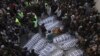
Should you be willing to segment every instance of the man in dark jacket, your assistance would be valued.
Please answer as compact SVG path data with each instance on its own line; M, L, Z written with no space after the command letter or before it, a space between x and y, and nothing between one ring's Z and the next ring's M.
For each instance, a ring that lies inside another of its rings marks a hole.
M42 32L42 35L45 36L46 29L43 23L40 27Z

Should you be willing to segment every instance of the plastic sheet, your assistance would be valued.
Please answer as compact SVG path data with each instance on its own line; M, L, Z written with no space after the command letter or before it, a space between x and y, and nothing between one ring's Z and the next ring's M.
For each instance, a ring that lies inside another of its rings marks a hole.
M34 49L37 54L38 52L38 55L43 48L44 50L44 48L47 44L47 43L46 39L42 39L37 42L39 43L36 43L34 47L31 49Z
M40 21L39 20L39 25L50 23L54 23L52 22L55 21L55 17L53 16L51 16L45 19Z
M52 30L56 28L57 27L61 28L59 27L61 27L59 21L55 21L55 23L48 24L46 27L47 30Z
M67 51L65 56L83 56L83 51L80 49L72 48L74 49L72 49L68 51Z
M44 25L47 31L48 30L52 30L57 27L62 28L63 27L58 20L56 20L54 16L51 16L39 22L39 25L45 24Z
M77 45L77 41L79 40L76 39L69 39L71 40L64 41L58 44L60 45L58 45L61 49L65 50L69 50L71 48L76 46Z
M31 50L34 45L41 39L41 35L38 33L34 35L29 41L23 48L27 47L29 49L27 50Z
M58 49L53 52L52 53L50 56L63 56L64 54L63 50Z
M59 36L58 36L53 39L53 43L58 43L69 40L69 39L73 39L72 38L70 34L63 34Z
M52 44L50 44L46 45L46 47L42 50L40 51L40 55L48 56L50 53L57 49L57 47L56 46Z

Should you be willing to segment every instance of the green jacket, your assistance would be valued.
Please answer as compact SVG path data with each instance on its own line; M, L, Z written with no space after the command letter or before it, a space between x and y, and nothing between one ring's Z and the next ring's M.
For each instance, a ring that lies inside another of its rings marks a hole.
M21 24L18 18L16 18L15 21L17 25L21 25Z
M32 23L33 21L34 25L35 28L38 27L38 20L36 14L35 17L32 18Z
M26 1L25 3L26 7L31 6L31 4Z
M24 13L23 12L19 12L18 15L21 19L22 18L24 17Z

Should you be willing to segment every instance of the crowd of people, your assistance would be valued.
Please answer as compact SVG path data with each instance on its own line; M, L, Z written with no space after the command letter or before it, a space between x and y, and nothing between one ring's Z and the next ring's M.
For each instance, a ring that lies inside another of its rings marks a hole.
M37 20L36 16L34 12L35 8L33 11L31 8L34 8L32 4L30 6L29 3L31 1L26 0L28 1L16 0L0 0L0 56L35 56L33 55L37 56L36 55L34 52L34 50L32 50L32 52L27 51L27 48L23 49L20 47L22 36L29 33L30 31L36 33L38 32L37 24Z
M100 14L96 11L94 5L96 4L92 1L94 0L51 0L33 0L0 0L0 56L34 56L38 55L34 53L34 50L30 51L32 52L27 51L27 48L24 48L24 49L19 46L20 44L20 40L22 36L23 35L29 33L30 31L36 33L39 31L39 26L42 30L42 32L44 32L46 31L45 27L41 26L38 25L38 20L43 19L49 16L54 15L56 16L58 20L62 22L64 26L64 28L62 32L68 32L72 35L79 39L79 46L85 51L86 55L87 56L99 56L100 54L100 44L99 46L100 40Z
M99 48L100 48L99 42L100 44L100 37L99 39L100 35L100 17L99 17L100 15L95 9L94 5L96 4L91 0L69 0L69 3L68 1L63 3L65 4L61 6L64 6L61 11L64 11L64 13L66 10L66 18L64 20L62 17L63 22L65 26L64 29L65 27L64 31L67 31L71 33L71 34L76 36L79 40L79 44L82 49L83 47L83 49L87 55L88 54L90 56L98 56L100 55L99 51L100 52ZM65 9L66 7L65 11L63 10L63 8L65 7Z

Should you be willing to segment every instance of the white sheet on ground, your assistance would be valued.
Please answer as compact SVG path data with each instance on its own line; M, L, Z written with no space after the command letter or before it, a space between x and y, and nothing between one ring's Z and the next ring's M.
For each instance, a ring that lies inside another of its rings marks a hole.
M51 55L48 56L63 56L64 54L63 50L58 49L54 51L53 51Z
M39 25L45 24L44 25L47 31L48 30L52 30L57 27L62 28L63 28L62 24L57 20L56 20L54 16L51 16L39 22Z
M53 42L54 43L58 43L69 40L70 39L72 39L72 36L69 34L64 34L60 35L56 37L54 37Z
M51 17L46 18L43 20L39 21L39 25L50 23L54 22L55 21L56 21L54 16L49 16Z
M40 51L40 55L49 56L47 55L52 54L50 53L57 49L57 48L55 45L51 44L47 44L45 48Z
M66 41L64 41L58 44L59 47L64 50L68 50L73 47L75 47L78 41L77 39L70 39Z
M44 48L47 44L47 40L45 39L41 39L38 41L39 42L35 44L32 49L34 49L35 52L39 54L42 49L44 49Z
M68 51L67 51L65 56L83 56L83 51L81 49L73 48L71 49Z
M38 33L34 35L29 41L26 45L25 44L23 48L27 47L29 51L30 50L31 50L34 45L41 39L41 35Z

